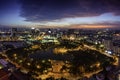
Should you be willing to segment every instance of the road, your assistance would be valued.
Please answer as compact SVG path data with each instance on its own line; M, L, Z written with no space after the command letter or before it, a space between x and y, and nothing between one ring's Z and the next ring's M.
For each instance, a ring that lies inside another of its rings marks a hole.
M99 51L100 53L112 58L113 58L117 61L113 64L119 66L119 57L115 56L113 56L107 53L100 50L97 50L96 48L86 45L83 46L89 49Z
M113 56L100 50L98 50L95 48L84 44L84 47L89 48L87 49L95 50L101 53L102 54L103 54L109 57L113 57Z

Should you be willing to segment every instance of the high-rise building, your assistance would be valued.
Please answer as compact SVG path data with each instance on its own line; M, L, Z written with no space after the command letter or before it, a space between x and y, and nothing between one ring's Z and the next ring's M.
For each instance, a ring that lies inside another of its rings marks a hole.
M113 43L111 38L106 38L102 40L102 42L104 45L106 49L106 50L110 50L110 52L113 48Z
M114 34L113 37L114 40L120 40L120 34Z
M114 40L113 43L113 52L119 56L120 56L120 40Z
M17 28L11 28L11 35L9 36L14 37L15 37L17 32Z

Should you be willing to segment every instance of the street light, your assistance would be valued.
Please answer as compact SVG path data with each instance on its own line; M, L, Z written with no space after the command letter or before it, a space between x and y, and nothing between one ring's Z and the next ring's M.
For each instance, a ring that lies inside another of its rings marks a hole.
M29 66L32 64L28 63L26 64Z
M40 69L40 66L39 65L35 66L39 69Z

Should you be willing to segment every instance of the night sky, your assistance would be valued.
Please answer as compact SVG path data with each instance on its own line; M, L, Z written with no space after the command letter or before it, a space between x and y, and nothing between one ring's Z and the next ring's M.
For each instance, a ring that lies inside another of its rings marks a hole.
M2 25L13 26L18 26L37 27L43 28L45 27L56 28L60 27L61 28L120 28L120 0L0 0L0 27L4 26Z

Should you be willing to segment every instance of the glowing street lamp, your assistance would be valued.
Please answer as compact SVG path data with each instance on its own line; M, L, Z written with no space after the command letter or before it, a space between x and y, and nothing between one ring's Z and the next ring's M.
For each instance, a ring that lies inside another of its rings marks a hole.
M35 66L39 69L40 69L40 66L39 65Z
M29 66L32 64L28 63L26 64Z

